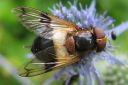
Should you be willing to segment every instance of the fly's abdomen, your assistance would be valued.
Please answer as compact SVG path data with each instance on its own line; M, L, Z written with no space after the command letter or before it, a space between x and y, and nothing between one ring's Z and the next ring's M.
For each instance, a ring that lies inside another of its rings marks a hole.
M54 47L53 40L47 39L41 37L37 37L34 41L34 42L31 49L32 52L38 60L44 63L52 62L56 62L56 53ZM57 64L46 64L45 67L47 69L54 66L55 65Z

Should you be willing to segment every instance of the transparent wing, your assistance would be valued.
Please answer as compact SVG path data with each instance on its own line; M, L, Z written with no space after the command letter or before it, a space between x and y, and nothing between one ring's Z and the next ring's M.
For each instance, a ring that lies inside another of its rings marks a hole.
M20 69L19 70L19 75L25 77L29 77L39 75L53 70L59 68L63 67L67 65L69 65L77 61L78 61L79 58L75 56L76 57L69 57L71 56L61 58L61 56L59 57L56 56L53 51L53 47L51 47L53 46L49 47L44 50L40 51L35 54L35 58L34 58Z
M40 75L47 72L51 71L55 69L63 66L64 65L66 64L62 63L58 63L57 65L57 62L52 62L44 63L35 58L33 60L27 63L24 67L25 68L21 68L19 71L19 75L23 77L30 77ZM47 68L45 67L49 65L49 66L51 67Z
M47 14L48 13L42 12L40 11L32 8L22 7L17 7L19 8L15 8L13 11L20 19L24 26L28 28L29 30L33 31L37 34L44 37L45 38L50 39L50 38L53 34L53 30L62 29L70 31L72 31L80 29L79 27L72 23L61 19L55 16Z

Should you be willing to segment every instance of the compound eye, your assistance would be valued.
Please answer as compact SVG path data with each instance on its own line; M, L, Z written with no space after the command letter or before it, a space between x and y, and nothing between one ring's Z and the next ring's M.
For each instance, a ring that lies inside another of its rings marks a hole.
M111 35L112 40L116 40L117 37L114 31L113 32L112 30Z

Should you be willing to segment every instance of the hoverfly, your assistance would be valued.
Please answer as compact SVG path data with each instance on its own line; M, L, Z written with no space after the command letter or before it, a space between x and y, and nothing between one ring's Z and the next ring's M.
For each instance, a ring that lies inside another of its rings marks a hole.
M31 49L31 50L35 57L29 63L25 65L24 69L20 74L20 76L28 77L33 76L39 75L53 70L54 69L61 68L65 66L73 64L79 62L83 55L84 55L88 52L94 51L99 52L103 51L106 46L107 38L103 30L96 27L82 28L78 26L71 22L61 19L56 16L48 14L44 12L42 12L36 9L24 7L21 7L14 9L14 13L19 17L24 26L30 30L31 31L35 32L38 36L34 41L32 46Z

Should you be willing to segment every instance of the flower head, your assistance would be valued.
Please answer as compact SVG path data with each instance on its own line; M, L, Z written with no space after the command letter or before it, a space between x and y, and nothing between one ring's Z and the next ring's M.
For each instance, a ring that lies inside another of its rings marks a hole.
M73 3L69 2L70 7L68 8L61 3L57 4L54 5L52 9L50 9L53 15L58 16L58 17L63 19L74 23L80 27L84 29L85 29L91 26L96 27L97 27L104 30L109 40L112 40L110 35L113 30L116 34L118 36L124 31L128 28L128 22L125 22L120 25L116 27L113 27L113 23L115 20L111 17L106 15L108 14L105 12L102 14L101 15L96 12L95 4L96 4L95 0L93 0L90 6L85 8L82 7L80 3L79 7L80 5L80 9L77 8L77 0L72 4ZM114 46L109 42L108 41L104 51L98 53L95 51L93 51L85 55L78 63L71 65L67 66L63 68L54 75L52 79L60 80L64 77L66 77L65 85L71 85L72 81L72 79L78 75L77 77L79 80L79 85L85 85L86 82L86 85L93 85L93 83L94 77L97 81L98 85L103 85L103 81L100 79L100 75L96 68L95 63L98 60L106 60L110 63L113 64L117 64L123 66L124 64L124 63L117 59L112 55L111 50L112 50ZM45 83L48 85L51 82L49 81Z

